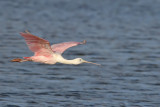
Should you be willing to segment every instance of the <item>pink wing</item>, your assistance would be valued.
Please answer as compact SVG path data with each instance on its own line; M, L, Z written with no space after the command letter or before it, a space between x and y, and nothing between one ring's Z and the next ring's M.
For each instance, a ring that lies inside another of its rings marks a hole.
M46 56L50 56L53 52L51 48L50 43L48 41L41 38L33 35L29 33L20 33L22 37L23 36L24 37L27 44L30 50L35 53L35 55L39 56L40 55Z
M55 44L51 46L51 47L53 51L54 52L62 54L65 50L71 47L76 46L81 44L85 44L86 43L85 39L83 42L67 42Z

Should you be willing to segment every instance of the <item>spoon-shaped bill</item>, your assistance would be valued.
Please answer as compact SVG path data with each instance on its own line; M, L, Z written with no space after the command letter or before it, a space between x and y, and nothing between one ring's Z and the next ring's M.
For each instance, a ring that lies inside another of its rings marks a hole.
M89 63L94 64L100 66L102 65L100 64L99 64L87 61L84 60L84 63Z

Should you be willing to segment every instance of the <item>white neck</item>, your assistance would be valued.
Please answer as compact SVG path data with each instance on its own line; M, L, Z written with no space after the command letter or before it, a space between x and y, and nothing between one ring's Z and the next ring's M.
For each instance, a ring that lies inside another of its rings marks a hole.
M74 59L72 60L62 59L64 60L60 60L59 63L68 64L77 64L75 60Z
M58 63L69 64L76 64L74 65L78 64L76 60L75 59L71 60L68 60L64 58L60 55L56 55L56 58Z

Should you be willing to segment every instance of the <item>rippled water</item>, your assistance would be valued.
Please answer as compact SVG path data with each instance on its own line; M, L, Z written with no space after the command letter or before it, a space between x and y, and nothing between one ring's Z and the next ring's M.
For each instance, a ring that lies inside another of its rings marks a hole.
M160 52L160 0L154 0L90 0L31 0L1 0L0 3L0 55L0 107L160 107L160 58L159 56ZM87 44L71 48L64 53L64 58L71 59L78 57L91 61L102 64L102 67L88 64L82 64L77 66L71 65L55 64L57 65L48 65L30 62L18 63L13 63L9 61L14 58L32 55L25 43L24 39L18 33L27 29L32 33L48 40L52 43L57 43L67 41L80 41L87 40Z

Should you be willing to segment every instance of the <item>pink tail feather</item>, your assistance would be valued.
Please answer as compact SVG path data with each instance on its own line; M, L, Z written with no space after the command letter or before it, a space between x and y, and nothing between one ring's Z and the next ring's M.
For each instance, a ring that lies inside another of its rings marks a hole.
M30 59L30 57L22 57L25 59Z

